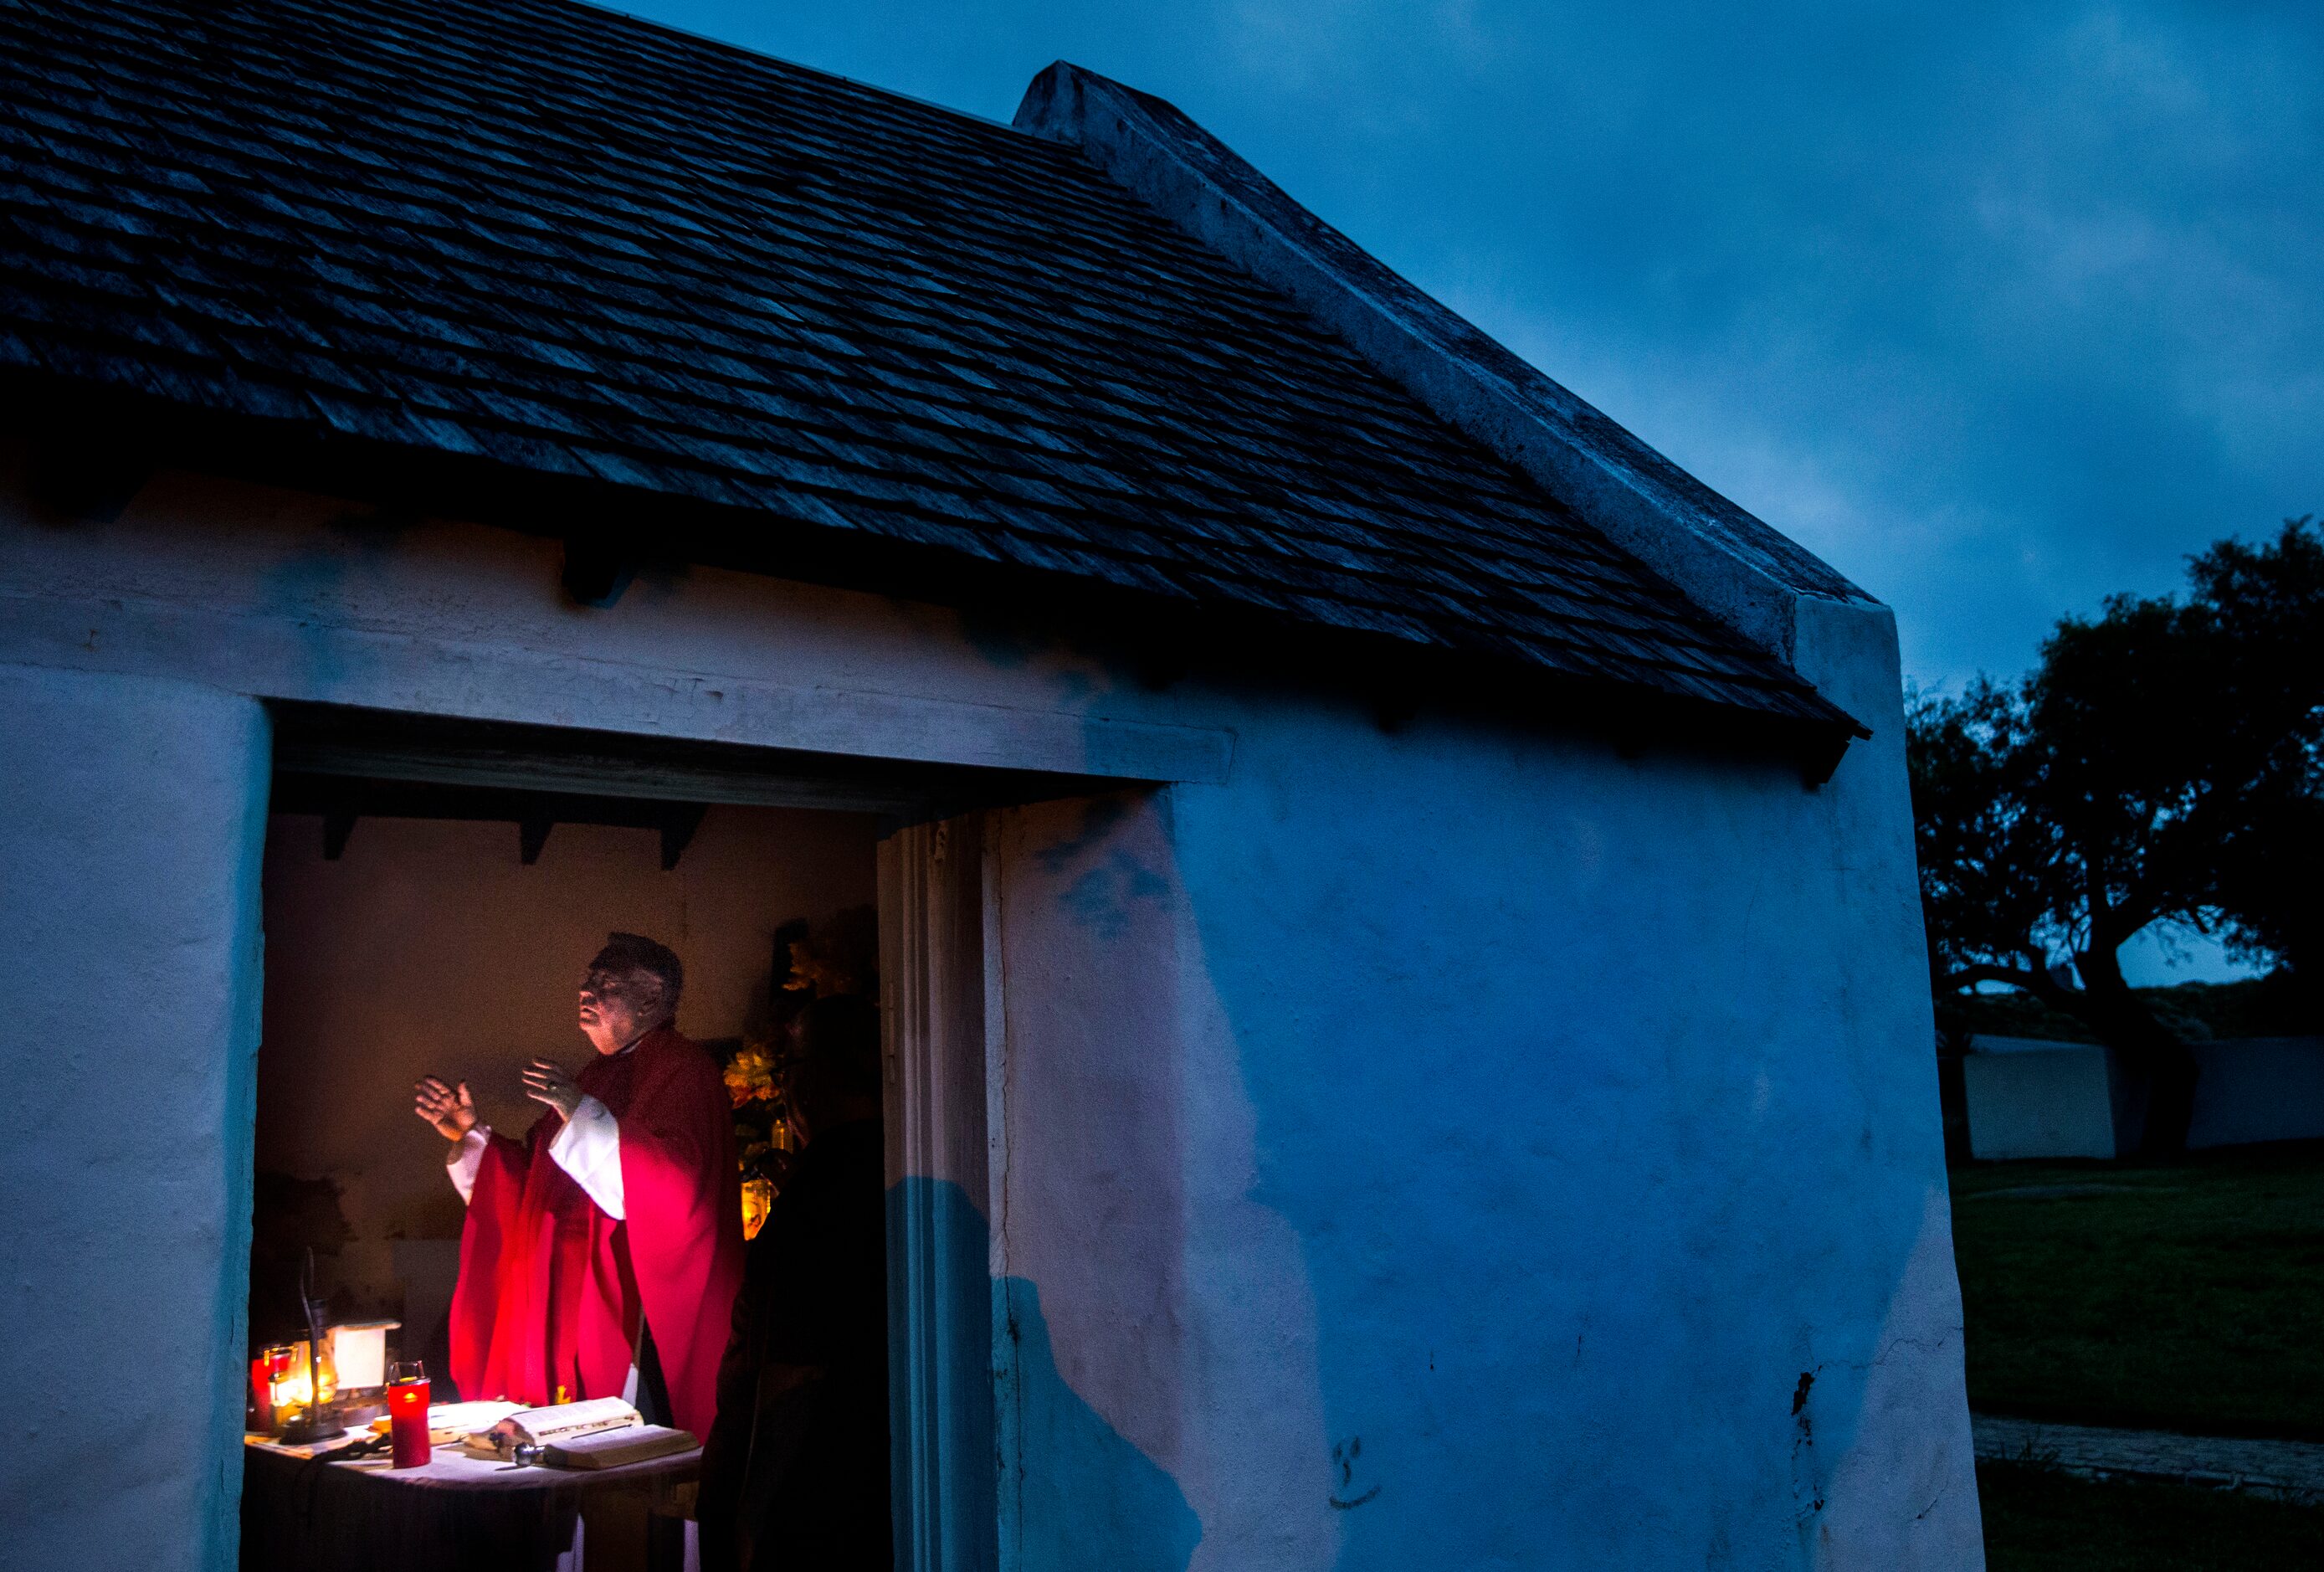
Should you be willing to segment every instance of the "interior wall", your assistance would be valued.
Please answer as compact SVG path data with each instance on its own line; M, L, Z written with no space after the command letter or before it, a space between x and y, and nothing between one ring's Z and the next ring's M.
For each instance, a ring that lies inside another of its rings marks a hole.
M263 876L266 976L256 1134L259 1234L313 1243L335 1316L401 1315L404 1305L398 1243L457 1239L462 1207L444 1174L445 1142L411 1112L411 1084L424 1073L468 1081L485 1122L519 1133L542 1111L520 1093L519 1068L535 1056L580 1067L590 1050L575 1024L575 985L609 930L641 931L673 947L687 967L678 1026L697 1040L735 1036L765 1028L776 928L796 918L816 922L873 899L876 820L866 815L719 806L710 810L674 872L661 871L658 831L559 824L533 866L521 865L514 824L362 818L337 862L323 859L320 818L279 814L269 822ZM442 1271L449 1253L402 1245L410 1271ZM254 1318L262 1318L273 1284L254 1284Z

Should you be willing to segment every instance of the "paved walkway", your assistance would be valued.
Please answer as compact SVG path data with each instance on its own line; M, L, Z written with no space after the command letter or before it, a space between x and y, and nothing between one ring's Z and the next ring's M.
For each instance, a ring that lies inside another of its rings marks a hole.
M2172 1433L2049 1424L1979 1414L1971 1416L1975 1452L1980 1459L2041 1462L2080 1475L2162 1481L2228 1489L2324 1505L2324 1443L2200 1437Z

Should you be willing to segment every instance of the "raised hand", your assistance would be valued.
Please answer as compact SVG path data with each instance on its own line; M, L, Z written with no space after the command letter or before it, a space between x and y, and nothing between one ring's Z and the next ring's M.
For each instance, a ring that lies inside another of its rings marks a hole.
M583 1095L576 1083L562 1067L545 1059L535 1059L521 1074L526 1096L554 1109L565 1119L570 1120Z
M415 1113L449 1141L459 1141L478 1123L475 1109L467 1084L464 1081L454 1087L435 1076L423 1077L415 1086Z

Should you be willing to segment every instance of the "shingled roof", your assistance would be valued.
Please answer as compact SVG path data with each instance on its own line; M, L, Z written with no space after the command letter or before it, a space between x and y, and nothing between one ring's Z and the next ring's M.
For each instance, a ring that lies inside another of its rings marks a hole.
M1019 574L1512 661L1596 688L1618 685L1825 728L1849 725L1779 660L1743 642L1525 476L1450 428L1291 304L1164 221L1069 146L563 0L278 0L265 4L0 0L0 373L17 388L106 390L281 430L737 510L768 530L844 532L915 560L973 560Z

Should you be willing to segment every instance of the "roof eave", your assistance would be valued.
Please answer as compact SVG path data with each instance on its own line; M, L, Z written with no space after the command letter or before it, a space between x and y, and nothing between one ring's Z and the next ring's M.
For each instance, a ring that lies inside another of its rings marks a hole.
M133 389L100 390L44 374L0 373L0 434L26 437L33 446L33 488L47 505L87 518L117 517L152 475L170 469L317 493L407 517L457 518L560 541L567 550L567 592L588 603L570 580L576 562L598 574L679 560L1020 619L1075 644L1109 653L1149 686L1165 686L1202 670L1262 675L1360 694L1382 726L1394 730L1422 711L1479 711L1603 735L1627 754L1650 747L1710 748L1787 759L1810 787L1828 780L1852 740L1869 734L1845 713L1804 689L1777 708L1761 709L1622 680L1564 675L1510 656L1406 641L1358 629L1329 628L1259 608L1199 604L798 517L362 437L178 402ZM644 556L637 541L661 543Z
M1797 629L1804 600L1876 607L1877 603L1811 553L1694 478L1625 429L1407 282L1305 208L1172 105L1062 60L1036 77L1014 118L1019 129L1074 146L1179 229L1286 294L1437 416L1525 474L1736 633L1802 674ZM1870 734L1851 719L1852 735Z

